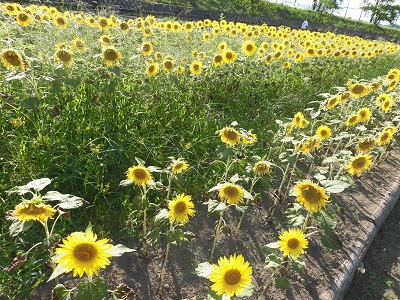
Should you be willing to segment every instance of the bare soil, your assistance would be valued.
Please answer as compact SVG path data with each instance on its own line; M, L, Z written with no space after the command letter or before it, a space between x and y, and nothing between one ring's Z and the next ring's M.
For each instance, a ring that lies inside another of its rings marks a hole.
M400 165L400 152L396 150L391 152L387 159L382 161L359 179L352 190L345 193L333 195L338 206L343 208L343 218L339 219L337 228L344 247L337 251L329 251L322 246L319 235L310 236L308 252L304 255L306 266L306 273L289 273L288 277L292 287L284 292L271 286L265 295L265 299L321 299L321 295L332 289L335 279L342 270L343 266L354 249L356 242L366 237L362 223L367 222L381 200L395 183ZM207 206L201 203L204 199L195 202L196 215L186 228L196 236L191 243L178 248L172 245L168 262L163 295L159 297L160 273L165 251L165 241L159 248L150 248L149 253L145 258L140 250L113 258L110 266L99 274L107 280L109 289L115 289L121 282L132 288L133 299L206 299L210 283L207 279L199 277L193 273L198 264L209 260L213 239L214 227L218 218L207 214ZM243 255L253 268L253 284L256 290L255 295L247 299L258 299L259 292L271 274L264 269L265 255L260 248L267 243L278 241L279 232L287 228L282 221L283 206L278 206L275 217L269 223L266 217L272 201L267 193L263 200L252 204L252 208L247 211L241 230L236 236L228 230L221 234L215 251L214 264L220 256L228 256L235 253ZM395 262L398 270L397 262L400 252L400 247L396 242L391 245L385 245L374 251L377 254L365 262L367 272L373 261L380 263L384 260ZM224 214L226 225L234 231L241 214L230 207ZM51 290L55 285L54 281L38 288L34 299L51 299ZM70 289L80 281L69 274L64 274L59 280ZM138 249L138 244L127 240L118 242L132 248ZM400 226L398 222L389 230L394 237ZM399 279L396 274L391 280L392 286L398 288ZM348 299L380 299L379 297L353 298L355 291ZM366 286L363 278L360 289ZM386 267L385 271L392 272L390 267ZM400 211L396 214L400 217Z

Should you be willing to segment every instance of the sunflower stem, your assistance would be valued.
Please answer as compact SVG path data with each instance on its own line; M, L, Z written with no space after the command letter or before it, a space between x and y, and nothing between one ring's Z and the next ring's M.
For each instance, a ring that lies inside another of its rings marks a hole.
M170 249L170 243L171 242L167 241L166 251L164 260L161 272L161 281L160 286L159 293L161 296L163 292L164 280L164 279L166 268L167 263ZM172 229L172 223L170 223L170 227L169 231L173 230ZM168 241L168 238L167 239Z
M302 229L304 233L307 231L307 226L309 219L309 218L311 214L312 213L308 212L304 222L303 224L303 228Z
M220 212L219 220L215 231L214 238L213 246L212 246L210 258L210 263L212 263L214 253L217 240L219 233L223 218L223 212L224 211Z
M143 253L145 257L147 254L147 243L146 239L147 233L147 203L146 199L147 195L147 190L145 185L143 188L142 202L143 208Z
M246 210L244 211L243 211L237 227L235 233L236 234L237 234L241 226L242 222L243 221ZM255 185L255 184L258 180L260 178L255 175L252 180L251 189L250 187L249 193L251 194ZM246 203L246 207L247 206L250 200L251 199L247 199L245 205Z

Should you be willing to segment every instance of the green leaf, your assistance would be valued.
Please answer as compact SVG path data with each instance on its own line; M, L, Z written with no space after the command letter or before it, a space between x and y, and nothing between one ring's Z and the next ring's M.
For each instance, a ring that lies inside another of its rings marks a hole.
M155 217L154 221L155 223L159 223L164 221L169 220L168 211L167 209L162 209Z
M336 156L331 156L333 157L328 157L323 160L322 164L336 163L340 161L339 160Z
M235 209L240 212L244 213L248 208L248 206L245 206L235 205Z
M128 186L132 184L133 182L131 180L125 179L127 180L122 180L119 185L120 186Z
M135 157L135 159L138 164L138 165L143 166L145 165L145 161L142 160L142 159Z
M220 296L218 296L216 292L212 290L210 290L207 295L207 300L228 300L232 299L228 296L224 294L223 294Z
M15 80L22 79L26 77L26 73L24 72L13 72L9 73L5 78L4 81L10 81Z
M289 256L291 263L292 268L297 272L304 272L305 268L306 267L305 262L301 256L295 257L293 257Z
M114 246L108 251L110 253L114 256L120 256L126 252L134 252L137 250L129 248L121 244L118 244Z
M62 194L57 191L48 191L42 198L42 199L50 201L59 201L59 207L63 209L72 209L77 208L87 203L83 198L69 194Z
M232 176L229 180L229 181L233 183L237 182L240 178L238 174L236 174Z
M88 282L82 282L80 283L76 286L75 297L76 300L102 300L106 298L107 294L107 287L104 279L102 278L97 278L93 280Z
M268 255L267 256L265 260L266 265L265 265L264 269L269 270L267 269L275 268L279 267L282 263L282 258L278 257L276 254L272 253Z
M10 232L10 236L13 237L17 236L18 234L31 228L34 223L34 221L30 221L22 222L15 218L13 222L10 226L9 230Z
M53 290L52 292L52 296L51 300L70 300L71 298L70 296L71 290L65 288L64 285L60 284L57 284Z
M217 184L217 185L213 187L209 190L208 189L208 193L218 190L222 187L222 184Z
M304 222L305 218L302 214L302 207L300 204L296 203L295 203L293 207L289 208L284 212L285 222L290 225L294 227L301 226Z
M42 179L37 179L32 181L27 184L22 186L18 186L11 189L6 192L10 194L13 193L18 193L19 195L23 195L29 192L31 192L31 189L33 189L37 192L41 190L49 184L51 183L51 180L48 178L40 178Z
M50 277L47 281L48 282L62 274L66 272L67 270L66 268L59 264L58 264L54 270L53 271L53 272Z
M206 278L208 279L211 273L214 268L209 262L203 262L205 263L200 263L195 270L196 275L200 276L201 277Z
M244 194L243 198L244 197L246 199L248 199L253 200L253 196L247 191L244 189L243 188Z
M211 198L208 202L208 212L211 213L216 212L220 212L226 209L227 205L223 202L215 200L211 200Z
M315 219L325 231L330 231L334 230L337 224L336 217L336 212L331 209L327 208L329 209L319 211L313 215Z
M347 182L342 181L338 180L322 180L320 181L321 185L325 188L325 190L331 193L338 193L343 192L346 188L350 186L351 185Z
M289 288L290 286L290 281L285 277L279 277L275 279L274 283L276 288L278 288L284 290Z
M248 297L252 296L254 292L254 286L250 284L249 286L242 289L237 295L237 297L241 298Z
M175 229L169 230L167 233L167 241L171 243L179 246L185 240L184 231L183 233L182 229L176 228Z
M277 252L277 251L279 248L278 242L272 242L274 243L270 243L263 246L262 247L261 249L263 253L267 254L267 255L272 253Z
M333 232L329 231L331 232L326 232L326 234L322 236L321 241L324 246L329 249L334 250L339 250L343 245L341 241L337 235Z

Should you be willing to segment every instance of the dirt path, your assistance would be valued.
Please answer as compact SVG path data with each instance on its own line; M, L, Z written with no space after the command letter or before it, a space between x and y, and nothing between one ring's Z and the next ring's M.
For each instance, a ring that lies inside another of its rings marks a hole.
M388 300L400 299L400 233L400 202L399 200L393 210L379 231L375 239L363 260L363 263L356 275L344 299L346 300L371 299L377 300L382 299L390 299Z

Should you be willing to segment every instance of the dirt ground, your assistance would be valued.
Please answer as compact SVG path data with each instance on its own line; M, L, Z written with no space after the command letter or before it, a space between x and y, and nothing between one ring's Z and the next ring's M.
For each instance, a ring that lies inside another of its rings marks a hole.
M346 260L352 252L356 242L365 237L361 223L366 222L375 210L381 200L395 184L400 164L400 151L393 151L387 160L372 168L370 172L362 176L351 191L335 195L336 204L343 209L344 215L338 222L337 229L344 247L337 251L329 251L322 246L319 235L310 236L308 252L304 255L306 266L306 273L289 273L288 277L292 287L285 292L271 287L265 295L265 299L320 299L322 294L331 289ZM114 289L119 283L124 283L131 288L133 299L206 299L210 283L207 279L199 277L194 273L197 264L208 261L213 240L213 229L218 217L208 216L207 205L202 204L203 200L195 199L196 215L186 228L196 236L191 243L178 248L172 245L167 269L163 296L159 297L160 272L165 250L165 243L157 248L151 248L147 257L143 257L140 250L133 253L126 253L120 257L113 258L110 266L99 274L108 281L109 289ZM259 291L270 276L269 271L264 270L265 256L260 247L268 243L277 241L279 232L289 227L282 223L282 207L278 208L273 222L267 222L266 217L271 201L267 194L262 201L253 204L246 214L242 228L237 236L228 232L220 235L215 252L215 262L219 256L228 256L235 253L243 255L253 268L253 284L256 290L255 295L247 299L258 299ZM395 242L382 244L383 235L377 240L378 246L365 264L366 271L359 289L380 290L377 297L371 296L356 298L361 292L349 292L348 299L398 299L396 298L383 298L385 292L399 295L399 276L392 274L392 267L399 269L397 263L400 252L400 245ZM227 227L234 229L241 215L231 207L224 214ZM38 288L34 299L50 299L51 291L54 286L54 281ZM60 281L71 289L80 281L67 274L60 277ZM385 232L395 238L400 225L397 220ZM369 268L376 261L383 267L383 262L392 263L379 271ZM138 245L128 241L117 241L127 246L138 249ZM372 276L370 284L365 283L367 276ZM400 221L400 210L397 206L397 217ZM377 286L382 283L382 287Z
M398 202L379 231L375 239L363 260L362 264L359 269L344 299L349 300L374 299L378 300L381 299L391 300L400 299L400 245L399 241L400 223L400 202Z

